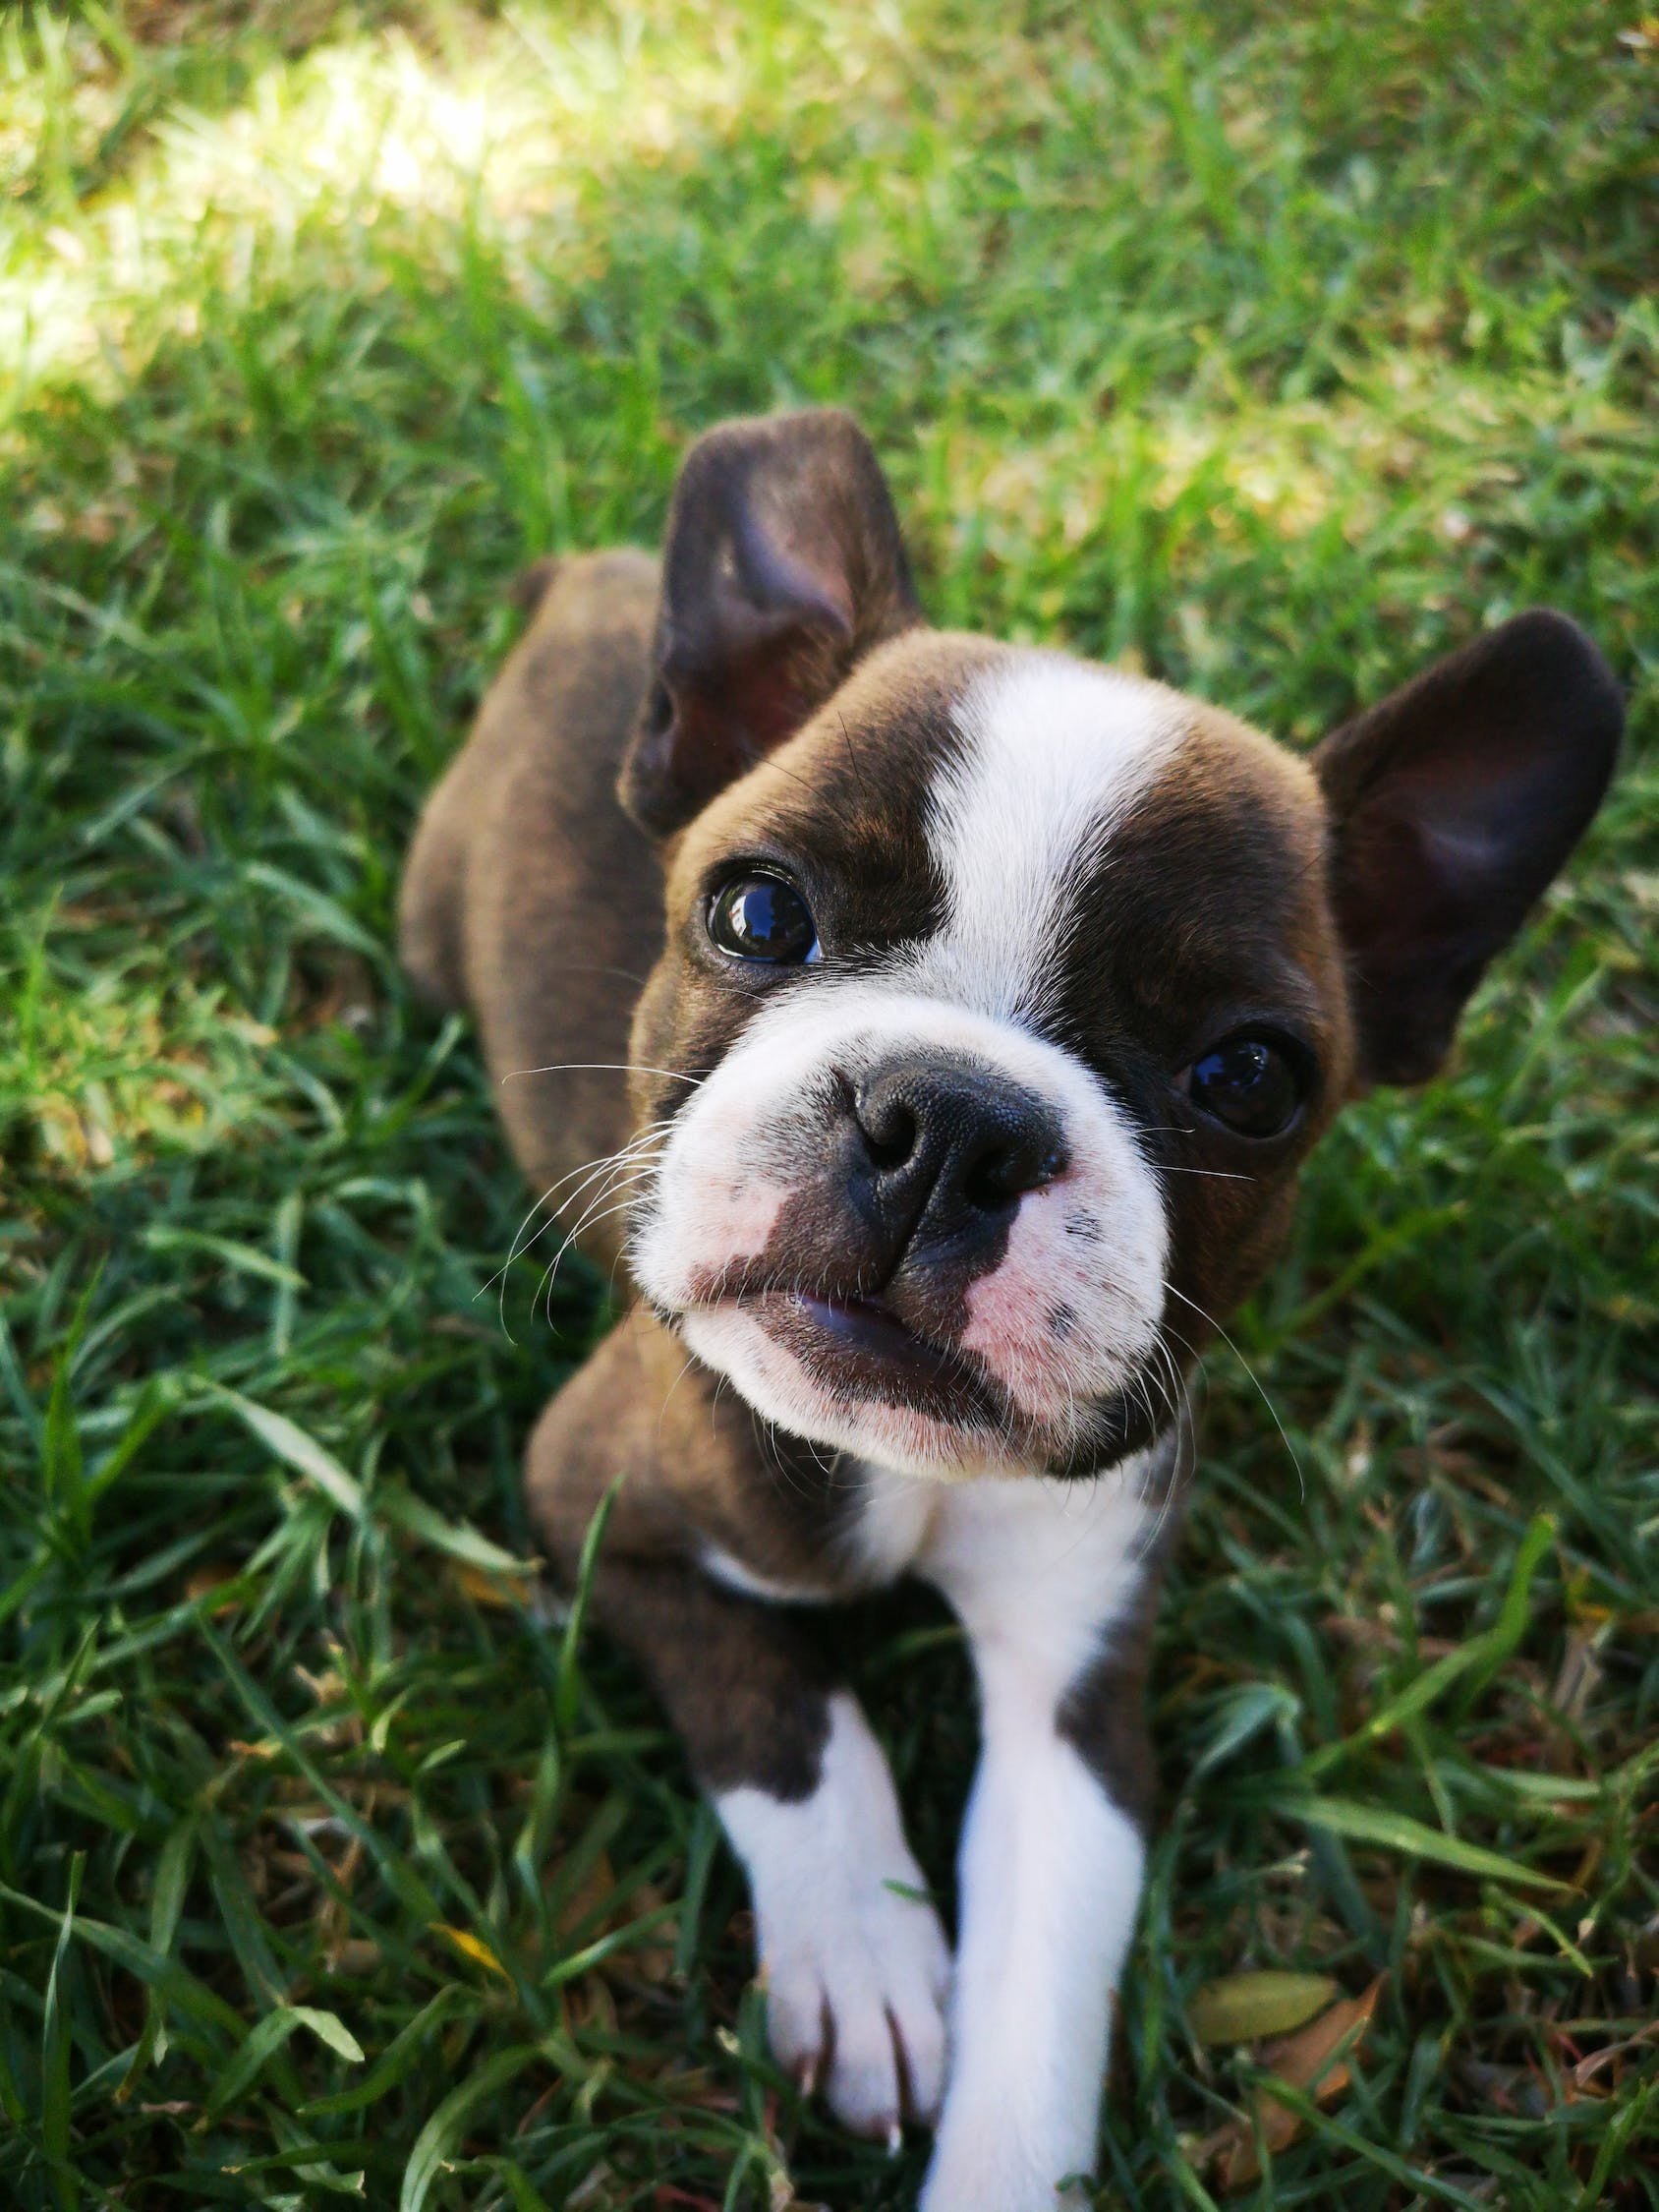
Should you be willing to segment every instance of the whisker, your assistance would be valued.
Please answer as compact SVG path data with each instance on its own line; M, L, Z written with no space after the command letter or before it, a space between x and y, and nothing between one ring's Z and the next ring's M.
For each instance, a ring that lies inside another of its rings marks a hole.
M519 1253L517 1237L539 1209L554 1197L565 1185L581 1178L575 1190L561 1201L553 1216L536 1232L530 1243L534 1243L565 1206L573 1205L589 1186L609 1168L621 1164L637 1153L657 1132L667 1125L656 1124L615 1152L599 1158L573 1170L542 1195L530 1210L515 1237L514 1248L509 1254L509 1261Z
M659 1125L654 1125L622 1150L593 1167L567 1204L572 1205L597 1181L600 1186L560 1246L539 1290L535 1304L541 1304L545 1294L550 1322L550 1290L565 1253L593 1221L597 1211L625 1189L635 1190L658 1172L661 1156L648 1152L647 1139ZM534 1243L551 1223L545 1223L529 1242Z
M617 1063L565 1063L509 1071L499 1078L501 1085L522 1077L560 1072L611 1072L659 1076L684 1082L693 1087L700 1087L708 1078L690 1076L682 1072L645 1064Z
M501 1319L504 1328L504 1278L518 1256L528 1252L557 1218L558 1209L521 1245L520 1240L533 1219L567 1185L581 1177L579 1185L560 1205L574 1205L588 1188L608 1169L628 1160L646 1146L657 1134L673 1126L669 1120L649 1124L616 1152L577 1166L556 1182L535 1201L514 1233L509 1252L501 1267L481 1286L475 1297L482 1296L498 1281L503 1283Z
M664 1397L659 1413L657 1432L658 1441L660 1441L662 1426L670 1400L696 1361L696 1354L690 1354L679 1370Z
M843 714L838 713L837 717L849 762L859 786L861 798L866 806L870 806L870 797L861 769L858 763Z
M1305 1501L1306 1493L1305 1473L1277 1408L1253 1368L1233 1340L1220 1323L1200 1306L1166 1280L1165 1287L1169 1294L1178 1299L1210 1326L1237 1359L1271 1415L1298 1479L1300 1495Z
M1180 1395L1180 1404L1176 1403L1167 1384L1158 1376L1160 1390L1169 1404L1174 1423L1174 1454L1159 1506L1158 1514L1144 1547L1148 1552L1156 1546L1173 1510L1182 1480L1182 1462L1187 1447L1195 1442L1196 1425L1188 1390L1177 1363L1161 1333L1154 1343L1154 1355L1165 1364Z
M648 1171L644 1171L633 1180L633 1188L617 1199L617 1193L624 1187L614 1186L599 1194L567 1237L547 1268L543 1284L539 1289L536 1303L543 1305L548 1324L552 1321L550 1302L551 1291L564 1257L584 1230L598 1227L602 1222L628 1210L634 1202L637 1189L647 1178ZM604 1202L614 1198L618 1200L614 1203Z
M563 973L589 973L612 975L634 983L643 988L649 983L649 977L613 964L561 962L556 972Z

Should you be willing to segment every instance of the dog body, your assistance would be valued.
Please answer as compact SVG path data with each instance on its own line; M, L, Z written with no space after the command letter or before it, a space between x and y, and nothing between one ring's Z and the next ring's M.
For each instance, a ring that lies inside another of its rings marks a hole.
M545 1412L529 1448L529 1494L556 1567L571 1575L600 1497L623 1474L593 1590L600 1616L641 1659L751 1876L774 2053L853 2128L895 2139L904 2113L939 2122L925 2212L1036 2212L1092 2166L1113 1991L1134 1923L1152 1783L1142 1710L1148 1620L1190 1459L1183 1382L1202 1344L1267 1267L1287 1230L1298 1164L1342 1104L1371 1082L1420 1079L1441 1064L1465 996L1577 840L1609 777L1622 719L1618 690L1588 642L1558 615L1519 616L1299 759L1211 706L1070 657L925 628L881 471L848 418L822 413L722 427L692 449L677 489L663 564L617 553L562 562L421 827L404 886L403 955L431 997L475 1007L517 1158L596 1257L625 1255L640 1301ZM954 1959L910 1852L883 1754L799 1612L909 1574L934 1582L964 1623L980 1686L985 1746L964 1829Z

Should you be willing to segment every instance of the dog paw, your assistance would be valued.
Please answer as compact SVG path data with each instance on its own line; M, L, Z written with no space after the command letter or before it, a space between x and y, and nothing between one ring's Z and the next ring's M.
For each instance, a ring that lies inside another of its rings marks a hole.
M945 1938L933 1906L872 1883L850 1867L838 1894L818 1893L810 1920L782 1928L762 1918L762 1969L767 1993L769 2036L776 2061L808 2089L821 2089L835 2117L851 2130L896 2145L903 2118L932 2123L941 2107L945 2067L944 2008L950 1969ZM913 1868L896 1878L911 1888L921 1879Z
M951 1971L946 1940L907 1843L886 1761L854 1700L843 1693L832 1698L819 1784L806 1799L783 1800L752 1786L720 1793L715 1802L728 1834L750 1872L771 2045L779 2065L805 2085L822 2091L836 2118L857 2133L895 2143L904 2117L930 2122L940 2109L945 2070L944 2008Z

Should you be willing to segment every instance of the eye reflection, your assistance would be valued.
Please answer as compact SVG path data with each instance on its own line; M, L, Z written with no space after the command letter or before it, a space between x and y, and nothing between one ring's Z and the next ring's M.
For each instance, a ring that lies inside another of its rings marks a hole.
M1223 1041L1193 1063L1186 1081L1187 1093L1198 1110L1237 1135L1259 1141L1284 1135L1294 1124L1304 1100L1305 1077L1296 1055L1281 1040L1264 1033L1242 1033Z
M772 964L807 964L820 958L816 927L806 901L795 887L779 877L753 873L733 879L720 890L709 909L707 927L712 943L733 958Z

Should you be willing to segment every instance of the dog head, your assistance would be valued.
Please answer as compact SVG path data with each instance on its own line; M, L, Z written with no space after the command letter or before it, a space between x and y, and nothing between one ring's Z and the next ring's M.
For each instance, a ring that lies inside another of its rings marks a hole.
M1441 1066L1466 996L1574 845L1606 788L1622 725L1621 694L1593 646L1563 616L1532 611L1488 634L1299 757L1224 713L1137 675L923 625L890 499L872 451L848 417L827 412L722 426L687 457L670 519L653 687L621 778L622 802L665 845L667 939L634 1023L635 1101L654 1173L637 1210L630 1257L643 1296L765 1416L797 1435L915 1474L1086 1472L1137 1448L1172 1417L1180 1368L1261 1274L1285 1236L1299 1163L1343 1103L1372 1083L1420 1081Z

